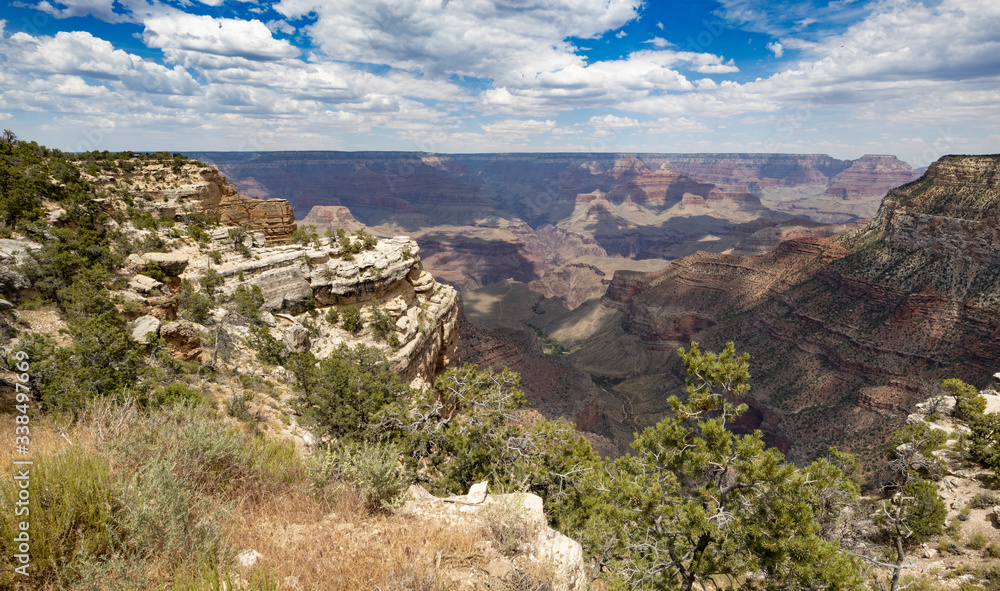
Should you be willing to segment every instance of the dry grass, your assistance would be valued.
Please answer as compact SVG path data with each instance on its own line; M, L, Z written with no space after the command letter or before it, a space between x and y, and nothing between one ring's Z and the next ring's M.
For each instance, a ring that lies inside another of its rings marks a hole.
M283 577L294 577L301 589L331 590L376 589L400 589L431 590L453 588L446 572L456 564L481 562L484 556L480 532L450 527L400 515L368 515L360 498L350 488L342 488L331 507L312 496L300 492L289 497L275 498L270 503L257 505L253 511L240 518L234 528L233 537L244 548L256 550L263 555L259 567Z
M83 557L74 554L82 542L63 539L46 568L28 585L8 577L0 581L0 588L37 589L172 589L188 591L228 588L262 591L274 589L331 590L381 589L417 590L474 589L510 591L546 589L552 573L542 565L506 560L480 521L429 519L402 513L371 513L360 491L339 481L318 489L309 459L298 455L291 443L233 431L232 423L203 409L200 414L160 412L152 417L133 407L97 403L88 408L75 425L56 423L52 417L32 417L30 459L54 462L65 457L60 478L105 484L110 508L99 518L82 513L84 521L59 525L74 538L87 541L129 535L128 544L106 543L95 556ZM233 557L250 548L263 556L254 568L242 573ZM0 440L14 441L13 416L0 414ZM9 483L13 458L10 451L0 467L0 478ZM79 511L91 497L80 496L65 505ZM154 509L137 509L148 498ZM9 556L2 567L10 571ZM88 462L98 466L84 471Z

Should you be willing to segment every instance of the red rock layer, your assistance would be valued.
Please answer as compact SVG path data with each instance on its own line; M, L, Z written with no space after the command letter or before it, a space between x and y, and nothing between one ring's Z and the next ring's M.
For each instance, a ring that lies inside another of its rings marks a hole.
M873 200L877 204L889 190L912 181L921 176L911 166L891 155L864 155L863 157L852 162L851 166L834 176L825 194L845 200Z
M773 418L759 423L775 440L785 437L792 443L789 452L796 461L812 458L834 444L850 449L875 462L888 433L900 426L914 403L938 392L942 378L957 377L982 386L1000 365L1000 257L995 256L991 240L978 239L995 231L987 212L1000 208L1000 158L980 157L969 160L943 159L919 181L889 193L878 216L867 228L837 237L783 241L772 253L756 256L698 254L678 260L658 274L617 273L605 297L605 306L620 313L620 333L592 337L575 357L594 375L614 375L626 361L615 357L615 348L630 354L629 364L646 367L645 374L679 374L681 369L672 350L695 339L708 349L720 349L728 339L750 354L755 413ZM649 398L663 396L657 389L636 393ZM980 224L949 232L957 222ZM962 212L968 219L960 220L941 213ZM628 350L627 339L637 339L638 346Z

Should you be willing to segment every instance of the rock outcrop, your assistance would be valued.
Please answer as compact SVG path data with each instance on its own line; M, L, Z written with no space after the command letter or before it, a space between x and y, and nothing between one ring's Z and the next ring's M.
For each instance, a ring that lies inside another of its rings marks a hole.
M297 227L291 205L286 199L272 199L264 200L237 193L236 189L215 169L190 163L176 169L162 164L147 164L129 173L121 172L105 179L105 184L115 184L120 189L144 196L153 202L151 208L160 218L178 220L191 213L203 213L225 225L243 227L249 231L262 233L272 245L288 244Z
M548 327L549 334L576 349L571 357L601 380L628 380L613 388L641 409L681 384L682 369L672 351L696 339L704 348L719 349L729 340L751 355L753 428L765 430L771 442L787 448L793 460L806 460L835 444L857 452L868 461L877 461L873 450L902 422L912 405L935 392L943 378L956 377L975 383L1000 363L1000 295L1000 266L994 246L996 212L1000 205L1000 157L944 157L919 180L889 192L876 218L866 227L835 238L806 238L782 242L774 251L756 257L701 253L675 261L658 274L617 273L604 297L602 321L588 320L598 328L587 335L573 314ZM647 412L638 422L651 425L659 415Z
M890 248L906 252L923 252L981 266L989 266L1000 262L1000 203L994 198L1000 190L1000 172L993 157L949 156L931 164L923 178L909 186L900 188L887 196L873 221L873 226L881 229Z
M341 344L364 343L382 348L405 381L418 385L431 383L438 372L457 363L457 294L454 288L440 284L422 268L417 244L405 237L379 241L371 248L352 255L344 253L339 242L323 238L309 246L293 245L258 248L250 259L230 249L220 264L212 261L207 254L191 253L191 263L181 277L196 283L211 269L223 280L218 292L224 302L241 286L261 288L264 311L285 319L273 329L275 338L285 343L289 350L300 352L308 350L323 358ZM350 306L361 309L362 329L352 332L340 325L332 326L321 314L314 318L306 312L315 309L325 314L331 308L339 312ZM391 316L396 344L391 346L386 334L381 340L375 337L372 325L376 310ZM311 334L307 325L323 325Z
M534 494L524 493L489 495L485 481L472 487L467 495L437 498L418 485L411 486L408 499L399 512L424 521L447 523L450 528L474 527L490 530L489 521L506 521L507 528L523 532L524 539L516 540L517 555L505 557L497 548L490 548L492 559L481 571L482 583L502 580L504 574L512 572L524 564L549 563L552 571L551 590L556 591L581 591L589 587L590 579L580 543L549 527L544 516L542 499ZM475 589L477 580L462 582Z
M857 210L861 217L872 217L881 200L889 190L912 181L921 176L911 166L892 155L875 155L867 154L852 162L850 166L832 178L830 185L824 195L846 201L859 201L859 206L871 206L871 212L866 214L862 210Z

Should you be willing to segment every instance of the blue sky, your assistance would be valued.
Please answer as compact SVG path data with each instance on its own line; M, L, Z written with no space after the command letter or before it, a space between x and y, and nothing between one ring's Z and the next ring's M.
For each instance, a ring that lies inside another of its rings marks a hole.
M0 125L23 137L66 150L419 150L437 152L546 151L757 152L827 153L842 158L890 152L920 167L946 153L1000 153L1000 4L994 0L757 2L749 0L662 2L635 0L437 0L433 1L281 0L276 2L217 0L45 0L8 3L0 12Z

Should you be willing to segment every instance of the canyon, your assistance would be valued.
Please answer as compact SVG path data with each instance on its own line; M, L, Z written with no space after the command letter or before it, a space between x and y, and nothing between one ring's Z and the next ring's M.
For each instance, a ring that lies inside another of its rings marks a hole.
M630 260L670 260L697 252L761 252L792 236L823 235L845 231L849 223L871 216L887 189L917 177L908 165L891 156L866 156L853 162L819 155L717 154L437 154L409 152L191 152L191 156L216 166L238 190L252 197L288 200L302 226L350 228L362 225L378 236L409 235L421 245L426 266L438 279L466 292L509 278L527 283L544 296L561 298L572 308L603 294L615 270L635 269Z
M873 461L871 448L898 425L912 403L951 375L977 381L993 359L954 367L944 358L915 350L913 341L955 329L941 327L945 311L960 304L914 287L842 270L844 265L861 265L860 273L876 273L873 261L857 262L856 245L878 244L886 260L917 255L900 247L926 238L896 239L944 222L922 220L920 211L892 210L882 198L892 187L914 181L919 175L893 156L867 155L851 162L820 155L716 154L495 154L447 155L399 152L191 153L219 168L240 191L254 197L287 199L304 229L365 228L384 238L404 233L418 242L425 269L462 294L457 351L462 361L518 370L530 405L547 417L569 417L605 456L626 452L634 432L659 420L666 411L666 397L684 387L674 350L696 339L708 348L720 348L728 339L752 354L753 389L738 430L763 429L769 442L803 462L836 443ZM899 222L879 228L887 216ZM897 325L887 319L902 309Z
M701 253L678 259L656 272L618 271L601 300L561 314L536 314L526 320L571 350L568 360L603 386L620 402L603 402L589 413L602 416L607 437L618 442L636 425L654 424L663 414L665 396L683 389L682 371L674 351L696 339L706 349L718 350L729 340L751 355L752 390L744 401L751 406L737 430L764 430L768 441L797 461L810 460L834 444L857 454L869 465L877 462L881 446L891 432L901 426L917 401L939 393L942 379L956 377L982 387L1000 364L1000 252L996 245L1000 199L1000 157L951 156L934 163L920 179L890 191L869 223L846 233L826 238L804 237L781 242L773 251L755 256Z

